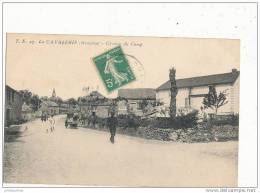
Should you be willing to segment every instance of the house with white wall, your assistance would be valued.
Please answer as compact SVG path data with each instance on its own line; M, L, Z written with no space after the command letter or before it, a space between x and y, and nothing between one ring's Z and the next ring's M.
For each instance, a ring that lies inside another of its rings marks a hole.
M184 107L189 108L193 108L199 110L203 105L203 99L209 90L209 86L215 86L217 93L225 90L227 94L227 99L228 103L218 109L218 114L235 114L239 113L239 93L240 77L240 73L237 69L232 69L232 71L227 73L209 75L189 78L177 79L176 81L178 92L176 99L177 109L183 108ZM162 102L166 107L170 107L170 81L168 81L159 86L156 90L156 100ZM208 113L213 113L213 110L207 109Z

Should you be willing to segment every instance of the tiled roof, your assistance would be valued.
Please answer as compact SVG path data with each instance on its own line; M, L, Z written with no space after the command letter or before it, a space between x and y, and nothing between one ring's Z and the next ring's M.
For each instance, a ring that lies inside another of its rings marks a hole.
M156 94L155 89L149 88L137 88L135 89L119 89L118 92L118 97L124 98L127 99L154 99L156 98Z
M176 82L178 88L185 88L203 86L212 85L227 84L231 84L235 82L240 73L239 71L232 71L234 72L219 74L211 75L196 77L180 79L177 79ZM170 88L170 81L167 81L156 89L157 91L160 90L169 90Z

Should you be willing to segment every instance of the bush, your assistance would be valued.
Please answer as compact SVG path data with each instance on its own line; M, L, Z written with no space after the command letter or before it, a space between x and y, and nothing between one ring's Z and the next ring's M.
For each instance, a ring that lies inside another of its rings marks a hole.
M135 129L136 131L138 127L155 128L161 128L165 129L169 128L173 129L177 129L184 128L182 129L188 128L192 128L197 126L197 122L198 118L197 117L198 111L193 111L187 114L181 114L174 119L173 119L169 117L160 117L149 119L140 119L142 118L133 114L121 115L117 116L118 123L118 127L120 127L124 129L131 128ZM105 127L107 123L107 118L100 118L98 117L96 122L99 126L100 127Z
M198 111L196 110L193 111L185 115L181 115L176 117L174 121L175 127L178 128L192 128L196 126L197 126L198 116Z
M96 122L99 126L99 127L103 128L106 127L107 123L107 118L103 118L97 117Z
M125 128L129 127L137 129L140 125L141 121L141 118L133 114L129 114L127 115L120 115L117 117L118 121L118 126L121 127Z
M154 119L148 120L141 120L143 121L139 124L144 127L155 128L172 128L177 129L184 128L191 128L197 126L197 121L198 119L197 114L198 116L198 111L193 111L187 114L180 114L180 115L175 117L175 119L173 119L169 117L158 117Z

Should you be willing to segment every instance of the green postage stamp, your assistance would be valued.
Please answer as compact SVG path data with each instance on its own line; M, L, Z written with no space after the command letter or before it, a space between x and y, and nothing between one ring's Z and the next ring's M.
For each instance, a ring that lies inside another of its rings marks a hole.
M132 70L129 65L128 61L120 45L100 55L93 58L93 60L97 68L106 87L108 91L109 92L110 92L116 89L133 81L136 79L134 74Z

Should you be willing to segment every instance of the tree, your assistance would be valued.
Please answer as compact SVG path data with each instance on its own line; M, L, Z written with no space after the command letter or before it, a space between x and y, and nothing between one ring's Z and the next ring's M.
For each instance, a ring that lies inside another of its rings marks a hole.
M109 107L108 112L109 116L111 113L117 114L117 100L116 99L112 99L112 101Z
M48 97L47 96L43 96L39 98L43 101L47 101L48 99Z
M218 111L218 109L222 106L223 106L228 103L227 99L227 95L226 90L218 92L220 93L218 95L216 89L214 86L209 86L209 90L208 94L204 97L203 102L204 108L210 108L214 110L215 111L215 115L217 115Z
M171 68L173 69L170 69L169 75L170 83L170 96L171 94L170 102L170 113L169 113L171 118L175 118L176 116L176 97L178 93L178 89L176 83L176 72L175 68Z
M126 104L127 114L129 115L134 114L133 107L132 108L128 100L126 100Z
M32 95L33 95L31 91L27 90L20 90L19 93L21 94L23 102L25 102L28 106L30 104Z
M37 111L39 109L41 102L41 101L38 95L37 94L33 94L31 91L27 90L20 90L19 92L22 97L22 101L26 103L26 104L31 106L34 111Z
M88 100L84 97L81 97L81 101L82 103L86 103L87 101Z
M76 105L77 104L77 100L73 98L70 98L66 101L71 105Z
M41 101L38 95L34 94L33 94L30 100L30 104L31 104L33 110L36 111L40 108Z
M143 113L146 113L147 112L147 108L145 108L149 105L148 104L147 100L143 99L140 103L140 107Z
M60 106L63 102L62 98L60 97L56 97L55 101L53 102L55 102Z

